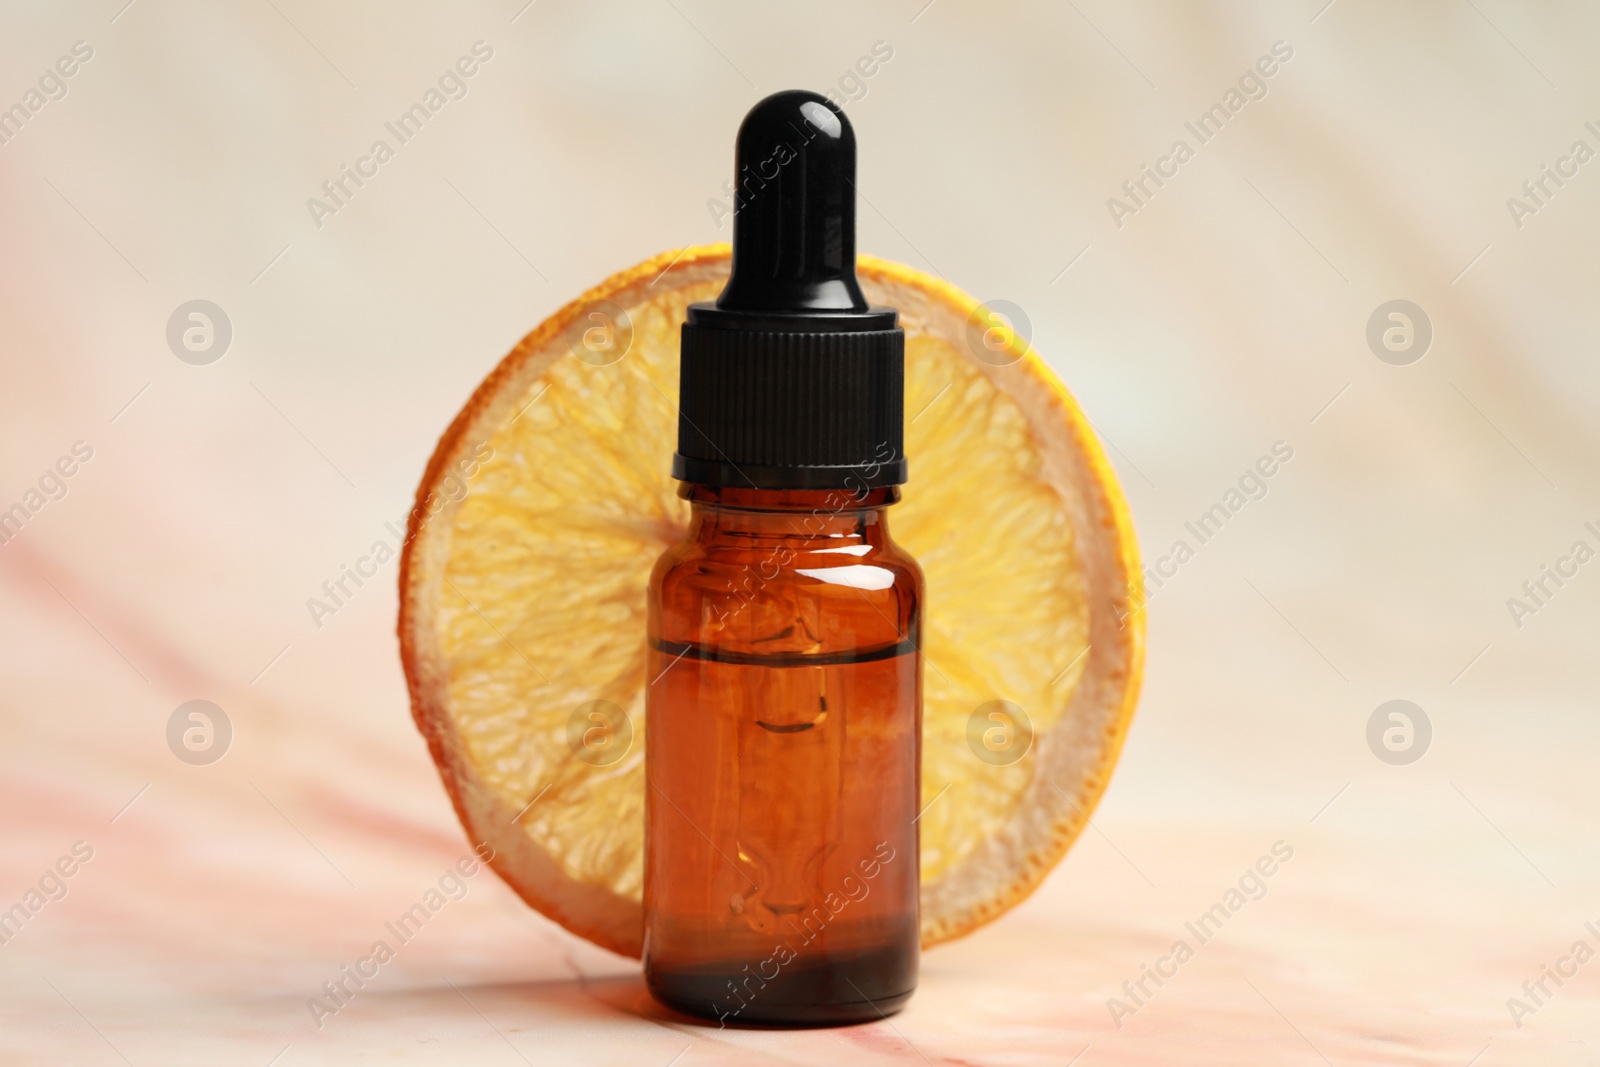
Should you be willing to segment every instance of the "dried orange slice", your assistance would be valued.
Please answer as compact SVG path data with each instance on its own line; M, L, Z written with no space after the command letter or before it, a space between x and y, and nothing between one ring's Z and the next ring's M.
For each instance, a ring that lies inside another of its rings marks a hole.
M419 488L401 571L399 638L415 716L470 839L495 849L494 868L531 905L577 934L626 956L641 953L646 586L653 561L683 533L687 511L668 472L675 441L679 326L691 301L715 299L729 271L729 248L725 244L664 254L614 276L553 315L518 344L482 384L441 440ZM1023 900L1068 850L1105 788L1135 706L1144 655L1139 566L1132 526L1116 479L1078 405L1009 321L945 283L898 264L861 256L858 273L870 302L899 308L906 331L906 449L912 476L890 518L894 537L921 562L926 581L921 926L925 946L963 935Z

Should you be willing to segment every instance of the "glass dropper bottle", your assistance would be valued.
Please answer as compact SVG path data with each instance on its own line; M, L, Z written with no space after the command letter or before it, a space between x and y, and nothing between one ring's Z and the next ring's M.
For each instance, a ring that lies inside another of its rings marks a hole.
M855 138L845 114L819 94L789 90L758 102L738 130L732 275L716 302L691 305L682 331L679 444L672 468L692 511L687 536L659 559L650 581L647 706L644 971L652 994L671 1008L731 1025L824 1025L881 1018L905 1005L916 985L919 955L917 830L920 778L922 577L916 562L890 539L886 516L908 474L903 447L903 334L895 309L868 306L855 273Z

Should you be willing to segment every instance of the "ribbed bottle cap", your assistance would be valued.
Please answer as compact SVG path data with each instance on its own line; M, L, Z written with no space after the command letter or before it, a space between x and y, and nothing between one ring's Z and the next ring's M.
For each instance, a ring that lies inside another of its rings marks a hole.
M682 329L678 449L673 462L673 477L704 485L769 489L863 488L902 484L908 475L903 451L904 337L895 309L867 305L855 273L855 139L848 118L824 97L807 91L786 91L762 99L747 115L737 137L733 253L730 279L716 302L692 304Z

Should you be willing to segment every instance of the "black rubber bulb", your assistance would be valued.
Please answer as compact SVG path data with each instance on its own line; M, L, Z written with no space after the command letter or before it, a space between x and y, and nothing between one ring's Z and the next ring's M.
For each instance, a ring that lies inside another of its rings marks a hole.
M856 143L851 124L843 112L821 95L800 90L778 92L759 102L746 116L737 134L732 274L715 306L721 310L766 312L867 311L869 307L857 281L855 266L855 199Z

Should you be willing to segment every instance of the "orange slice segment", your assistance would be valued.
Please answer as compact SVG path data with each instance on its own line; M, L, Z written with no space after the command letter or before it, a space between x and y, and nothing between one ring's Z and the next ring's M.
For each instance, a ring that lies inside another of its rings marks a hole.
M669 252L607 279L528 334L486 379L443 437L421 483L401 571L400 643L415 717L470 838L495 848L494 868L531 905L577 934L624 955L640 954L646 586L655 557L682 534L688 513L667 470L676 439L678 329L690 301L715 299L729 271L726 245ZM906 331L906 448L912 478L889 516L894 537L920 560L926 580L921 924L925 946L965 934L1023 900L1068 850L1105 788L1133 712L1142 668L1143 629L1137 548L1120 487L1080 409L1044 362L1005 321L949 285L903 266L863 256L858 269L870 302L899 308Z

